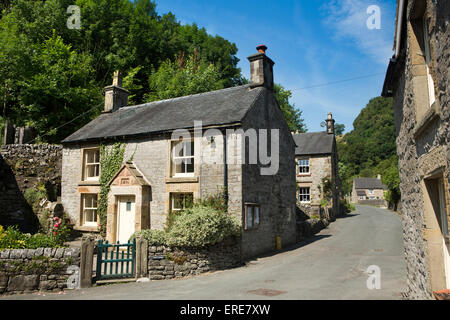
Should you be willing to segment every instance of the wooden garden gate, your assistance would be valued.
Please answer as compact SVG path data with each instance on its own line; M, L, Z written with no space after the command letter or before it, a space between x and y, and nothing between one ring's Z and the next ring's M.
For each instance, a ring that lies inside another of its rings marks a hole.
M131 278L135 277L136 246L136 239L132 242L124 243L109 244L108 241L98 240L97 247L97 253L96 272L95 281L102 280L122 278Z

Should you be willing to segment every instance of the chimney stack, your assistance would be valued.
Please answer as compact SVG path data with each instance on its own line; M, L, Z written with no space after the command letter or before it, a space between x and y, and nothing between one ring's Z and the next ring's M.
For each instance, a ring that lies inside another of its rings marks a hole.
M377 177L378 180L381 180L381 174L378 174Z
M117 110L122 107L127 105L129 92L122 87L122 75L120 71L115 71L114 74L113 81L112 85L108 86L104 88L105 97L105 101L104 112L113 112Z
M329 111L326 121L327 133L330 134L334 134L334 128L335 120L333 118L331 113Z
M273 68L274 62L268 57L266 55L267 46L263 45L260 45L255 49L259 52L248 57L248 59L250 62L250 85L252 88L260 86L264 86L268 89L273 90L274 86L273 72Z

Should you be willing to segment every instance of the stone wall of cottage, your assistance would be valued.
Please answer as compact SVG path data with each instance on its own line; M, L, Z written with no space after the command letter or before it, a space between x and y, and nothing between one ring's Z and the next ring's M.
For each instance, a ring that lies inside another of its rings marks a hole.
M71 275L78 276L74 273L80 266L80 248L39 248L37 249L13 249L0 251L0 294L6 294L29 293L39 291L60 291L66 288L68 280Z
M205 158L203 162L195 164L196 178L178 179L170 178L170 152L170 135L155 136L143 139L131 139L126 142L124 162L132 158L134 163L147 179L151 185L150 206L150 225L152 229L164 229L170 206L170 193L193 193L195 199L222 192L224 185L223 142L220 132L214 135L215 148L211 148L211 141L205 136L195 137L195 146L202 144L202 148L195 148L196 159ZM77 145L65 145L63 152L62 203L73 221L79 222L80 218L80 193L96 193L100 191L98 183L81 183L82 167L82 156L83 148L97 147L98 145L89 144ZM235 158L240 155L240 143L236 143L236 149L233 153L229 152L228 179L229 201L229 211L236 216L241 217L241 167ZM232 134L230 139L237 139L236 135ZM209 157L213 151L213 162Z
M53 212L55 209L61 186L61 170L62 148L60 145L46 145L48 144L36 145L2 145L0 155L0 191L0 225L17 225L24 231L31 232L36 230L39 225L36 215L40 215L46 209ZM25 192L31 188L36 190L39 188L45 188L46 197L40 203L34 204L34 209L27 203L24 197Z
M304 175L297 174L297 178L296 178L298 187L310 187L311 205L320 205L322 198L322 191L323 179L327 177L330 178L332 177L332 161L331 156L309 156L310 164L310 174ZM300 158L301 157L297 157L296 160Z
M260 205L260 224L256 228L243 231L242 242L242 253L245 258L276 250L276 240L279 236L283 247L296 242L296 217L295 170L295 144L285 120L272 92L266 90L264 95L258 97L264 101L257 101L254 106L263 106L259 108L255 107L249 110L244 121L243 129L256 129L259 134L261 129L276 129L279 133L279 150L272 150L272 156L279 156L278 170L274 174L263 175L261 171L263 165L246 164L242 166L242 195L244 203L255 203ZM273 157L272 164L277 160Z
M394 97L397 144L397 152L399 156L399 166L403 231L407 272L408 296L412 299L426 299L431 298L429 251L424 235L425 229L423 178L438 168L444 168L447 182L447 203L449 198L448 187L450 180L450 117L448 80L450 48L450 32L448 28L448 12L450 12L450 5L448 1L441 0L436 2L426 1L428 6L427 17L431 18L430 22L431 38L431 50L434 60L430 68L435 85L436 99L440 106L440 110L436 110L438 117L434 116L432 108L427 107L427 88L419 81L421 76L413 64L417 64L416 59L421 59L416 53L421 51L413 41L412 28L408 25L406 36L403 40L406 45L406 60L401 60ZM412 3L408 3L407 17L412 10Z
M203 273L227 269L243 265L241 253L240 244L235 241L226 242L201 249L178 248L174 248L163 246L148 246L148 266L149 278L152 280L163 280L198 275Z

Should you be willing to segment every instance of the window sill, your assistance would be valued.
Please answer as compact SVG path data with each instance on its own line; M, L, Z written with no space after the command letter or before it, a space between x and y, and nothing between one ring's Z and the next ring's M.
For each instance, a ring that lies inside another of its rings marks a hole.
M413 135L416 141L422 134L435 120L440 118L440 107L437 101L436 101L420 120L417 123L414 129L413 130Z
M74 230L80 231L93 232L98 232L96 233L101 232L97 229L99 228L94 226L89 226L83 225L85 226L74 226Z
M172 177L170 178L166 178L166 182L167 184L174 183L198 183L199 179L198 177Z
M297 174L297 177L311 177L312 174L310 173L306 173L308 174Z
M87 180L85 181L80 181L78 184L78 186L100 186L100 181L98 180Z

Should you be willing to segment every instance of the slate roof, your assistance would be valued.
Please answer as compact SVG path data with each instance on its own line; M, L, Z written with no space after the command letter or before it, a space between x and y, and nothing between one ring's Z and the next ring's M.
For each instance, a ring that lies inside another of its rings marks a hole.
M388 186L383 185L381 181L382 180L380 180L376 178L354 178L354 181L355 189L382 189L386 190Z
M309 133L305 133L293 134L294 142L295 140L296 146L295 155L304 155L327 154L332 154L333 152L334 135L323 132L311 132Z
M201 120L203 127L209 126L231 124L241 122L250 108L254 105L258 97L267 89L263 87L250 88L250 84L236 87L176 98L148 103L140 105L123 107L112 113L104 113L62 141L64 143L97 140L106 138L141 135L171 131L177 129L194 128L194 120Z

